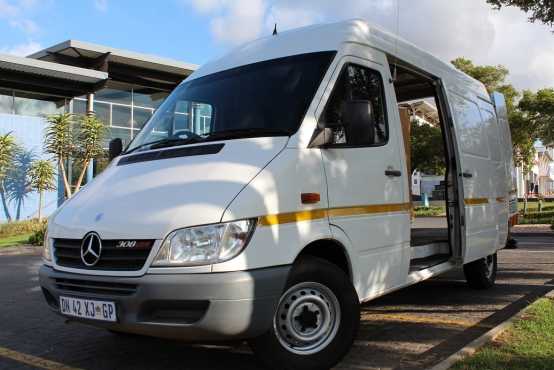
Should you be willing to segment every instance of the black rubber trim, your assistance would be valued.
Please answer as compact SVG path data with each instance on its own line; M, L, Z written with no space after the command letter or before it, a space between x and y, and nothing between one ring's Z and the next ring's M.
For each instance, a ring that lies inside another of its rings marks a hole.
M127 156L122 158L118 161L117 166L132 164L142 162L159 160L182 157L213 154L219 153L226 144L213 144L197 146L183 147L172 149L153 151Z

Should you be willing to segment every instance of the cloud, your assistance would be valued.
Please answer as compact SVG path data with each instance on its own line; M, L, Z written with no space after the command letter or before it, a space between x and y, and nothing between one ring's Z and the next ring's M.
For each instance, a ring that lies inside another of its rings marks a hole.
M232 46L268 34L272 31L274 23L282 30L323 22L329 22L353 18L363 18L408 40L446 61L462 56L468 57L478 64L503 64L511 71L510 80L518 89L527 88L534 89L545 86L554 86L554 37L547 26L529 23L525 13L516 8L503 8L499 11L493 9L483 0L398 0L297 0L183 0L202 16L210 18L211 31L215 41Z
M17 56L27 56L36 52L44 48L40 44L34 41L28 41L28 42L16 45L9 47L1 48L0 53L9 54Z
M217 41L225 44L234 45L239 44L257 37L261 33L267 4L264 0L190 0L189 2L198 13L211 17L210 26L211 31Z
M0 18L9 18L17 16L19 12L19 10L17 7L10 3L5 0L0 0Z
M11 27L17 28L21 30L27 34L36 34L39 30L40 29L38 25L33 21L28 19L21 19L19 20L11 20L9 23Z
M96 9L102 12L106 12L108 9L108 0L94 0L94 5Z
M0 19L6 20L11 27L21 30L28 35L35 34L40 30L39 26L35 22L28 18L27 14L33 11L39 3L37 0L0 0Z

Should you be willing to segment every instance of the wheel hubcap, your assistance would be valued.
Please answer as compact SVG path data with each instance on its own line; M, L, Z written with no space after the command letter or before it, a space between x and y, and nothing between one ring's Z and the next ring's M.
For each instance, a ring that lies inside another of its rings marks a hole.
M303 282L292 287L281 297L274 321L274 327L277 337L284 348L296 354L310 354L318 352L329 344L335 338L340 322L340 304L332 291L323 285L315 282Z

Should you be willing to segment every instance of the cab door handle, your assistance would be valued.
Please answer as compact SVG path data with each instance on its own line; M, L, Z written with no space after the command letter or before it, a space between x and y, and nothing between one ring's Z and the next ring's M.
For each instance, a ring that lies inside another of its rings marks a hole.
M402 172L399 170L398 170L389 169L385 170L385 175L388 177L400 177L402 176Z

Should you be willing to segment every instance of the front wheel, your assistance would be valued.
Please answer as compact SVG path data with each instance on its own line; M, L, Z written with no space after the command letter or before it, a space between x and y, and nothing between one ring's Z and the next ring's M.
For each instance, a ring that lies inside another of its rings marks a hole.
M328 369L335 365L350 349L359 326L359 301L354 288L347 275L336 266L322 259L311 257L306 257L299 260L293 268L284 292L281 297L273 319L273 327L261 337L249 341L258 359L271 369L302 370Z
M475 289L487 289L492 287L495 282L497 271L497 255L496 253L464 265L464 273L469 286Z

